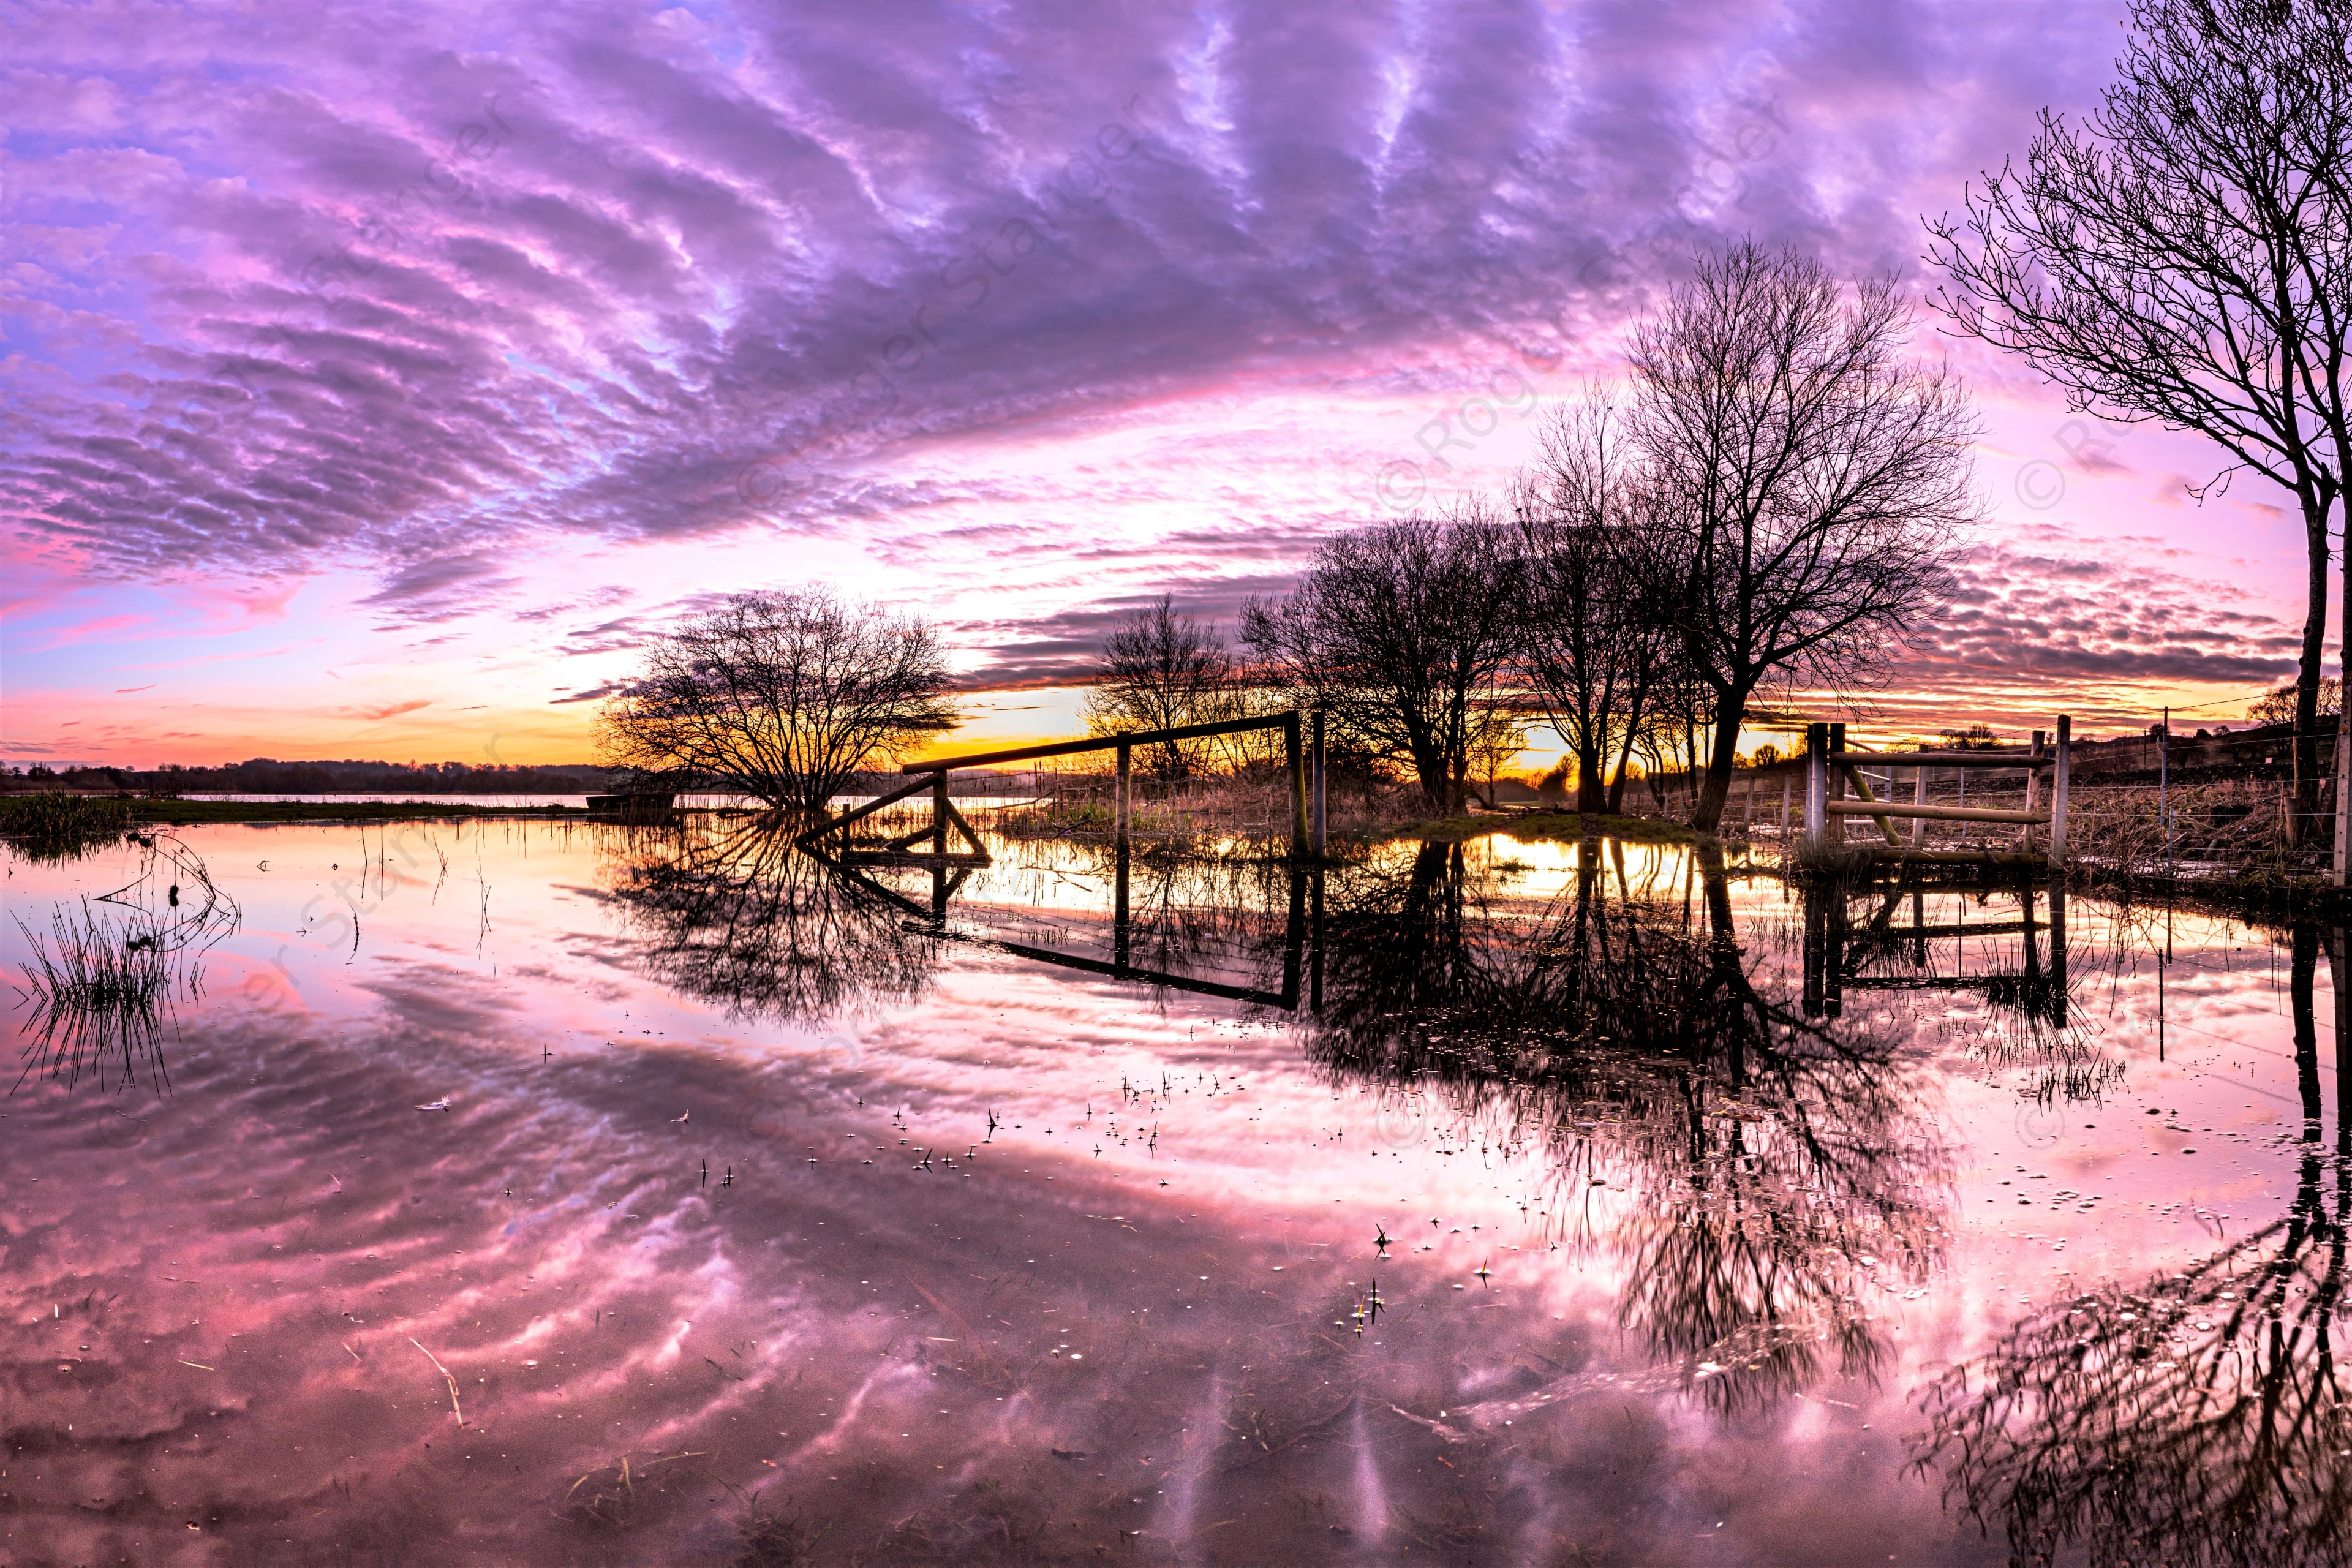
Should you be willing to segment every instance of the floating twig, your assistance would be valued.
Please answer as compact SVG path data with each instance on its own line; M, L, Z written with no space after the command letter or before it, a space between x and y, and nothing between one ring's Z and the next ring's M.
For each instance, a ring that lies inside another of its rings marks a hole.
M446 1383L452 1402L453 1413L461 1427L466 1425L458 1401L458 1388L454 1377L431 1352L412 1337L411 1343L425 1355L441 1373Z

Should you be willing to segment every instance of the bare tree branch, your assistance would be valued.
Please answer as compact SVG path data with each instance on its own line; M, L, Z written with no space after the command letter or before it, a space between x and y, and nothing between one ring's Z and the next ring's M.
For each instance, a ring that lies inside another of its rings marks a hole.
M2316 700L2326 624L2331 520L2343 491L2352 423L2345 383L2352 322L2352 18L2333 0L2136 0L2117 76L2095 114L2075 122L2045 110L2023 163L1988 174L1966 195L1967 216L1930 220L1930 252L1952 281L1937 301L1962 331L2022 355L2082 410L2200 433L2220 447L2222 463L2200 497L2247 469L2294 494L2306 531L2306 611L2298 675L2297 810L2315 811L2319 769Z
M957 721L944 696L949 673L941 647L924 623L810 590L736 595L714 610L689 618L652 641L637 680L606 704L597 722L600 755L609 764L656 773L685 773L721 789L745 793L774 807L817 814L857 770L878 759L896 760Z
M1637 535L1645 614L1675 627L1691 676L1709 693L1712 749L1693 826L1712 830L1727 796L1739 731L1751 698L1779 683L1861 686L1882 671L1949 590L1946 552L1953 533L1978 515L1969 483L1974 421L1957 379L1900 361L1908 319L1890 279L1866 279L1843 291L1817 261L1745 244L1699 261L1691 281L1675 289L1663 312L1638 326L1631 353L1636 390L1627 423L1661 500L1654 525Z

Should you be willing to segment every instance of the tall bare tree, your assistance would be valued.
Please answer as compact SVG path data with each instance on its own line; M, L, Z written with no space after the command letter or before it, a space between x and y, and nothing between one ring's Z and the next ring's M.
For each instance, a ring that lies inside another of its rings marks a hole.
M1665 502L1638 569L1654 613L1676 628L1690 677L1706 689L1713 734L1693 826L1712 831L1728 795L1742 721L1758 692L1794 682L1852 689L1877 674L1948 592L1947 545L1955 529L1976 516L1969 483L1974 422L1957 380L1902 361L1908 316L1889 279L1865 279L1844 291L1817 261L1743 243L1699 263L1661 311L1637 327L1631 356L1635 391L1628 424Z
M957 721L946 694L949 674L940 643L920 620L845 601L822 589L739 594L656 636L646 647L639 676L604 706L598 721L598 750L606 764L656 773L684 773L779 808L815 813L870 761L897 760Z
M2297 678L2297 809L2315 811L2319 773L2317 706L2328 588L2329 539L2352 438L2345 378L2352 321L2352 16L2337 0L2134 0L2125 49L2098 111L2075 121L2045 110L2021 168L2009 163L1967 193L1967 216L1931 221L1931 253L1952 279L1942 303L1962 331L2021 355L2066 392L2071 405L2115 419L2198 432L2220 447L2225 462L2199 498L2250 469L2294 495L2306 534L2307 600Z
M1574 760L1579 813L1617 809L1636 734L1678 645L1671 624L1645 613L1629 564L1641 554L1635 536L1652 522L1659 498L1627 439L1624 423L1596 395L1555 410L1540 430L1540 458L1519 481L1513 505L1526 570L1521 649L1523 677ZM1618 775L1612 787L1607 778L1612 761Z
M1298 589L1274 604L1252 600L1244 612L1244 636L1267 680L1327 710L1342 738L1412 769L1431 812L1461 812L1474 751L1486 730L1515 721L1495 700L1498 679L1515 652L1520 574L1511 530L1480 504L1469 501L1444 519L1415 518L1357 530L1327 542Z
M1107 639L1097 684L1087 689L1081 709L1091 733L1108 736L1120 731L1172 729L1238 716L1233 659L1215 626L1175 611L1171 595L1163 595L1154 606L1117 622ZM1199 746L1168 742L1148 749L1147 767L1159 776L1175 781L1192 774Z

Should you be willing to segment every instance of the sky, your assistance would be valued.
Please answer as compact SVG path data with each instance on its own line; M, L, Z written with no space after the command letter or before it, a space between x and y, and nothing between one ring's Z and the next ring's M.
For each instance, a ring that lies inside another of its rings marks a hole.
M1547 405L1621 376L1623 335L1705 249L1743 236L1806 251L1849 276L1893 272L1918 305L1911 352L1958 370L1975 397L1984 523L1966 540L1954 604L1896 658L1867 716L1882 730L2042 726L2063 710L2089 734L2138 728L2166 701L2220 721L2292 673L2304 547L2291 504L2256 480L2196 500L2219 463L2197 437L2077 415L2026 366L1940 331L1922 219L1959 206L1968 180L2025 149L2038 111L2094 107L2120 41L2120 5L2083 0L1284 5L606 4L35 4L0 10L0 761L150 765L271 758L587 762L593 714L653 631L728 591L816 584L926 616L950 645L971 720L954 744L1074 734L1078 688L1110 622L1160 595L1228 624L1246 597L1281 593L1328 538L1507 484Z

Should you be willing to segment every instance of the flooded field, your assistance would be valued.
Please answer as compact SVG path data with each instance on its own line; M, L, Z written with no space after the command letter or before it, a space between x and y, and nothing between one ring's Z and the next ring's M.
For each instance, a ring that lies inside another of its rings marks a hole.
M574 824L191 829L72 860L6 862L14 1089L0 1113L0 1563L38 1564L1515 1563L2313 1563L2346 1561L2352 1459L2334 1353L2351 1216L2339 934L2032 894L1886 889L1802 898L1767 874L1635 843L1391 845L1328 872L996 839L983 868L840 868L726 821L676 830Z

